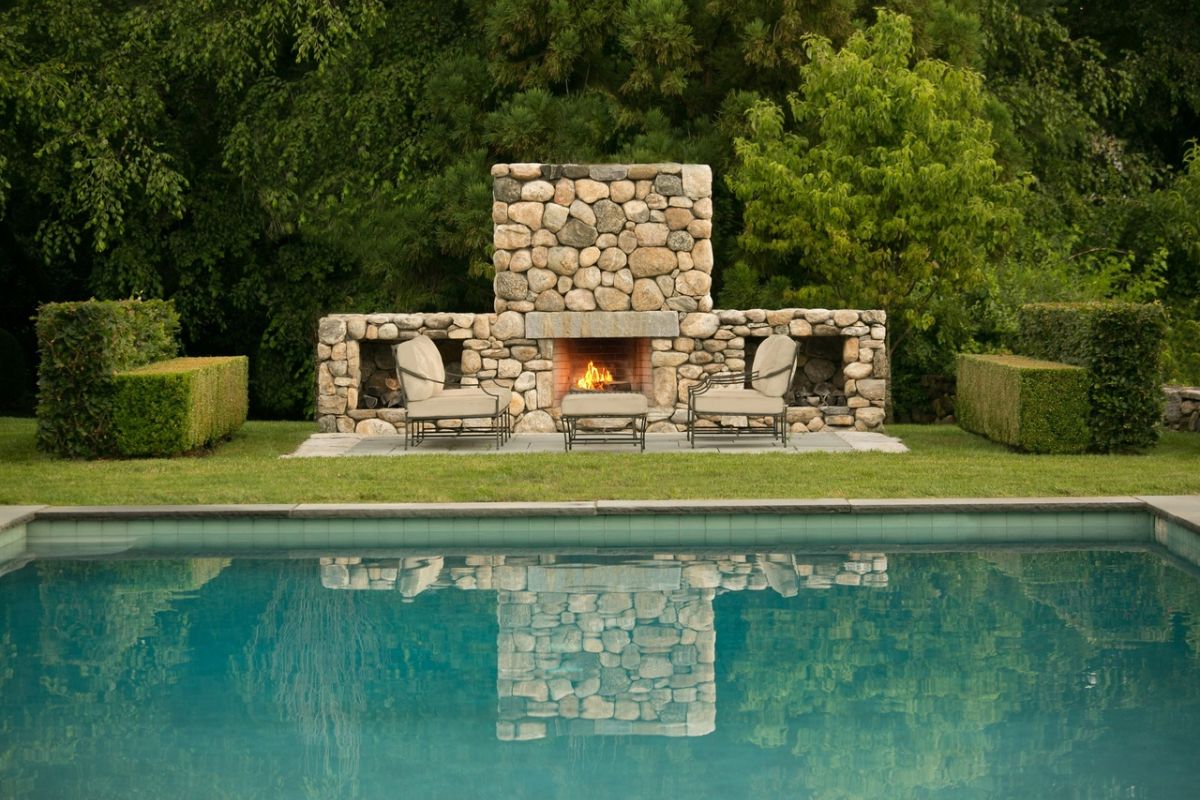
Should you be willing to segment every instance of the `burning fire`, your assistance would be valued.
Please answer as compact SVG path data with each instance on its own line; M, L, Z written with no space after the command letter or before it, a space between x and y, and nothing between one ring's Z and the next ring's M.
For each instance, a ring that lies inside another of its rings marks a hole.
M576 383L577 388L588 390L604 390L608 384L613 382L613 377L611 373L608 369L603 367L597 368L590 359L584 375Z

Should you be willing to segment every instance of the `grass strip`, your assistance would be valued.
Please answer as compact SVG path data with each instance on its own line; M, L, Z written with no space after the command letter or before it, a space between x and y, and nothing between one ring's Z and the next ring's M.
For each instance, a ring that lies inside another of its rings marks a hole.
M890 426L889 433L901 437L913 452L906 454L860 453L679 454L591 453L440 455L282 459L314 430L310 422L251 422L207 455L159 459L79 461L53 459L34 449L35 424L32 419L0 418L0 504L107 505L115 504L361 502L546 501L610 499L845 498L1080 496L1152 494L1200 494L1200 435L1167 432L1158 447L1143 455L1024 455L951 426Z

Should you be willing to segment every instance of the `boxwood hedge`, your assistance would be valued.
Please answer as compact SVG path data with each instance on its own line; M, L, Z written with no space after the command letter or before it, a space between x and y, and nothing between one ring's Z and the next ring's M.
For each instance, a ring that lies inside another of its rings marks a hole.
M958 358L956 413L959 425L965 429L1029 452L1040 453L1078 453L1087 449L1090 439L1089 430L1088 375L1084 369L1066 364L1036 360L1018 356L961 354Z
M162 456L178 454L210 444L239 428L246 421L248 402L248 359L243 356L230 357L178 358L117 373L114 377L113 429L118 453L124 456Z
M39 353L37 415L38 420L37 443L40 449L64 457L94 457L116 454L113 426L114 373L177 355L179 318L171 302L158 300L92 301L42 304L35 319Z
M1080 366L1087 371L1089 382L1091 449L1100 452L1119 452L1139 450L1156 444L1162 408L1160 357L1165 331L1165 315L1160 305L1111 302L1036 304L1023 306L1019 314L1019 334L1018 351L1029 356Z

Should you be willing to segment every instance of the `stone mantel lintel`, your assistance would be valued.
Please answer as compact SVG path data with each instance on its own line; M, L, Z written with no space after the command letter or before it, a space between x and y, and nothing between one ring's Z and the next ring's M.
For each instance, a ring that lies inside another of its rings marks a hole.
M533 339L576 338L679 337L679 315L675 312L667 311L567 312L529 312L525 315L526 337Z

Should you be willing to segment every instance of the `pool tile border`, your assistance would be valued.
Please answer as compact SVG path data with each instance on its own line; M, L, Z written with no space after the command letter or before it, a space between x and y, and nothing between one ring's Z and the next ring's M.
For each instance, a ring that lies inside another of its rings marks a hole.
M40 555L76 553L111 554L126 550L222 547L234 552L280 549L573 547L577 548L816 547L957 546L1082 544L1159 546L1200 567L1200 497L1119 497L1073 498L839 499L794 500L604 501L545 503L200 505L194 506L0 507L0 545L8 561L34 550ZM287 520L299 523L298 531L284 535L280 523Z

